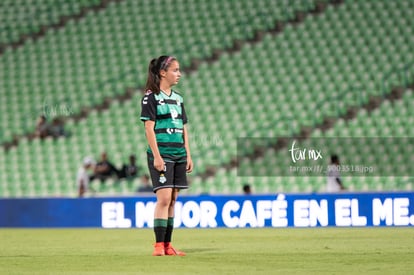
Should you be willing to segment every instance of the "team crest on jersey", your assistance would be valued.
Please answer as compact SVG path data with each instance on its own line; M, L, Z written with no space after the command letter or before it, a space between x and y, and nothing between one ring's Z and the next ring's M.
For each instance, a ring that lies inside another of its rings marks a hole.
M179 104L180 106L180 99L177 98L176 101L178 106Z
M167 180L164 174L165 173L161 173L159 178L159 182L162 184L164 184Z

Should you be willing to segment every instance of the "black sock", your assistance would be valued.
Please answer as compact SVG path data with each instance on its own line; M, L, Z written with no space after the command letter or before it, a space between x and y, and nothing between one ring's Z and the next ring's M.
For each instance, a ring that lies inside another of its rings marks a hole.
M174 217L169 217L167 223L166 231L165 236L164 242L171 242L172 235L174 223Z
M155 239L157 243L160 242L164 242L165 236L166 236L167 226L167 219L154 219L154 227Z

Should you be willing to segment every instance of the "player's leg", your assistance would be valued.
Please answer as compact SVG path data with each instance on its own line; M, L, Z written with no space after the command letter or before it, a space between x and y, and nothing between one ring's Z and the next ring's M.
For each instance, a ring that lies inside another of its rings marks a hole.
M170 206L168 211L169 215L167 226L167 230L165 236L165 240L164 244L165 248L165 255L178 256L183 256L187 255L183 252L176 249L172 246L171 241L174 223L174 208L175 202L178 196L179 189L174 188L173 191Z
M165 236L167 229L168 217L168 213L172 195L173 189L173 168L171 164L167 163L166 162L165 171L159 171L155 169L151 161L149 159L148 165L152 181L154 191L156 194L157 201L156 201L154 213L154 225L155 243L153 255L156 256L161 256L165 254L164 249L164 242Z
M186 169L186 163L176 163L174 167L174 184L177 188L173 189L171 200L168 212L168 218L167 229L165 237L165 255L172 255L185 256L185 253L173 248L171 244L173 230L174 222L174 215L175 203L177 199L178 195L180 189L184 189L187 188Z
M174 188L172 192L171 197L170 204L168 209L168 213L167 230L165 236L164 242L167 244L171 242L172 232L173 232L174 220L174 214L175 204L178 194L179 189Z
M172 188L161 188L156 191L156 195L157 199L154 212L154 227L155 239L156 243L155 243L153 255L156 256L160 256L165 255L164 249L164 241L167 229L168 215L168 211L172 194Z

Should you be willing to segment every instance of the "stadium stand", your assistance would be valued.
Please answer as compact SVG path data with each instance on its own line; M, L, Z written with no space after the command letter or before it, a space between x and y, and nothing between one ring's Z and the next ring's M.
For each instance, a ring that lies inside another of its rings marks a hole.
M176 88L185 94L187 110L191 119L190 129L196 169L192 178L192 187L187 193L228 193L241 192L241 186L247 179L257 192L289 192L320 191L323 185L320 178L238 177L236 168L228 168L237 154L237 137L272 137L298 135L304 127L313 129L324 123L327 117L337 120L333 133L342 135L347 131L361 131L352 126L364 112L361 107L371 103L372 97L382 98L390 93L395 86L407 86L414 78L412 65L413 57L413 18L411 1L348 1L338 6L329 6L318 16L308 16L299 24L286 24L276 36L273 30L273 23L292 20L297 12L306 12L317 5L312 1L281 1L281 5L274 9L268 10L269 1L248 1L196 2L189 4L185 1L178 1L165 16L175 16L175 9L192 15L173 24L173 35L145 16L157 6L154 1L144 1L137 7L132 0L108 5L106 9L96 13L89 13L82 21L70 22L62 29L49 31L42 40L27 43L19 49L6 51L0 58L0 91L4 92L1 103L3 141L11 139L13 135L22 135L32 129L35 116L44 105L62 107L74 114L81 113L84 107L91 108L86 118L79 121L68 119L65 127L72 133L70 138L38 140L22 137L18 146L0 154L1 183L0 195L8 197L33 196L66 196L75 194L74 177L81 159L86 155L98 156L100 152L107 151L116 165L120 165L130 153L145 152L146 142L138 119L140 94L128 100L117 100L116 96L124 94L127 87L135 87L143 85L148 56L156 56L158 52L176 53L185 68L191 67L195 59L200 61L197 70L185 74L183 83ZM113 180L102 189L94 183L100 194L132 194L138 182L116 184ZM351 108L356 108L359 117L345 124L340 118ZM374 186L367 182L355 183L351 186L355 190L366 190ZM251 41L260 30L262 35L253 43L243 43L234 51L234 41ZM397 129L409 128L409 110L397 109L408 116ZM101 111L92 108L102 104L108 98L113 98L107 110ZM407 92L398 106L413 106ZM275 167L268 163L259 167L263 176ZM137 154L137 161L145 172L145 154ZM216 62L202 62L215 54L217 50L222 51ZM384 183L379 189L397 188ZM239 169L245 169L242 158ZM402 188L412 188L409 183ZM18 110L28 110L25 114Z
M371 111L362 108L354 119L348 120L340 118L333 127L325 131L316 128L310 136L313 140L308 144L320 149L325 148L316 142L318 138L332 138L336 142L331 144L327 151L341 156L343 160L356 160L355 156L359 156L361 162L355 163L375 164L375 167L380 167L389 171L379 171L363 176L357 172L343 178L344 183L350 191L383 191L412 190L412 169L410 165L414 159L410 152L412 152L412 146L409 142L413 136L412 124L413 120L413 114L412 107L414 103L414 94L412 89L407 89L401 98L394 101L385 100L378 108ZM233 191L241 192L242 182L250 182L258 193L265 193L277 189L277 182L283 187L281 191L300 192L325 192L326 178L319 176L282 177L283 174L288 176L293 174L286 171L292 164L288 150L285 146L283 150L267 149L263 156L250 159L246 158L241 161L240 166L216 178L216 182L225 177L239 182ZM385 143L386 147L379 143L384 141L378 137L393 138ZM274 176L269 183L267 176ZM329 161L329 155L326 155L326 165ZM233 175L240 175L239 179ZM345 137L354 137L349 140ZM304 164L313 165L309 162Z
M41 0L33 2L34 3L20 0L15 1L11 0L5 0L0 3L0 22L2 27L0 29L0 48L1 52L7 46L11 46L16 47L24 43L25 40L30 37L33 38L40 34L44 34L48 28L62 26L70 18L82 16L86 13L89 8L95 8L106 1L94 0L73 1L55 0Z
M247 46L227 60L206 69L207 75L217 71L217 75L209 75L205 79L220 79L221 69L228 63L227 71L231 68L245 68L249 63L250 72L241 70L235 73L239 78L227 73L232 82L217 85L216 90L222 87L231 87L239 95L246 91L254 91L249 99L251 105L246 104L244 95L234 98L222 105L234 104L238 106L246 106L245 110L234 110L235 116L230 126L236 126L232 130L240 136L275 137L299 134L302 126L319 126L325 119L345 115L350 108L370 103L373 96L382 97L391 91L393 86L409 84L414 79L412 73L413 63L406 64L403 60L412 60L412 32L412 24L406 24L410 11L403 8L410 3L401 4L400 9L396 8L394 4L377 2L377 6L357 1L350 1L336 9L330 8L319 17L309 17L300 25L275 37L265 36L262 43L255 44L252 49ZM326 179L306 178L282 179L283 191L322 191ZM223 151L230 147L230 152L236 152L234 135L233 142L218 149L213 166L219 165ZM277 168L273 165L263 167L264 162L253 166L256 170L263 169L262 175L276 174L270 171ZM364 10L367 16L357 16L353 23L349 23L350 14L357 10ZM260 183L254 185L254 189L263 192L277 189ZM378 17L374 16L384 5L392 5L386 9L392 14ZM257 94L264 97L261 102L272 102L268 111L265 105L253 97ZM384 27L388 28L389 38L378 41ZM247 179L235 178L239 183L234 190L241 192L242 182ZM222 123L227 123L223 113L219 110ZM211 95L216 88L211 87L205 90ZM381 132L383 137L392 136L391 132ZM261 118L248 117L250 114L260 114ZM223 180L221 175L216 178L217 185ZM367 30L363 35L353 30ZM267 182L267 177L256 180ZM252 163L248 163L243 169L248 169ZM263 87L262 83L269 83L269 87ZM400 26L397 32L392 26ZM243 118L237 117L237 113L242 114ZM362 135L354 132L353 137ZM255 60L263 61L256 65ZM396 48L391 54L388 50ZM270 86L274 92L269 94ZM218 93L212 97L220 98ZM321 25L324 32L319 32ZM245 149L252 151L252 146ZM403 43L393 43L399 40ZM266 89L263 94L260 89ZM223 125L224 129L231 129ZM211 147L205 149L210 152ZM229 176L234 175L234 170Z
M16 51L9 51L4 55L2 64L8 66L8 70L3 70L4 87L3 91L7 92L7 96L3 102L2 109L4 110L3 125L5 139L10 139L12 135L19 134L32 127L32 120L39 111L39 107L44 108L49 105L59 110L62 106L71 112L79 112L81 103L85 106L99 103L112 91L113 85L106 81L106 93L93 93L88 91L84 82L85 73L81 68L99 69L112 68L112 66L103 66L93 64L101 55L112 61L113 47L112 43L98 43L102 40L100 36L104 31L108 32L105 26L116 26L108 33L116 35L124 25L133 26L130 22L123 22L127 13L131 20L145 20L145 16L137 17L131 1L123 5L113 5L108 7L106 11L95 15L91 15L83 21L70 24L70 21L62 30L52 31L42 40L31 43L27 43L21 48ZM245 14L240 14L239 19L218 26L216 32L223 37L234 24L241 24L246 27L246 18ZM136 24L140 26L145 26L139 33L143 37L149 37L157 30L154 25L147 31L146 24ZM303 8L299 5L289 9L292 2L286 3L279 9L294 14L296 8ZM148 47L144 39L140 47L131 47L130 49L143 48L142 54L146 59L149 54L145 51ZM261 10L256 10L252 14L258 18L266 18L258 15L264 12L266 5L257 5ZM99 44L90 50L79 49L79 45L89 47L87 42L92 41ZM155 7L149 1L140 12L144 14ZM93 29L91 33L95 35L93 39L88 39L89 32L83 33L84 27ZM88 71L86 76L91 76L92 80L96 82L96 75ZM112 38L106 36L103 42L112 42ZM82 139L89 143L89 135L84 135ZM81 63L76 63L77 61L90 60L89 64ZM125 66L127 62L125 56L120 62ZM210 7L205 7L204 14L210 12ZM129 75L131 80L136 77L135 72ZM30 110L26 114L16 110ZM201 33L198 38L202 41L204 33ZM275 16L282 13L275 9ZM229 14L234 10L227 6ZM117 22L109 24L107 20L113 20ZM121 47L117 45L119 52L123 53ZM124 41L137 41L133 39L124 39ZM132 56L139 56L135 51ZM69 64L73 59L76 64ZM80 55L86 50L85 56ZM91 101L91 95L96 97ZM24 139L22 143L29 144ZM72 59L73 56L82 58ZM214 21L207 18L203 20ZM191 34L190 40L195 35ZM27 94L31 91L30 98ZM99 71L99 77L103 73ZM42 72L40 76L35 74ZM80 85L75 87L71 84ZM147 62L136 62L142 64ZM76 98L77 93L80 98ZM38 107L33 109L33 105ZM32 146L37 147L36 143ZM104 54L105 50L109 51ZM10 121L14 121L13 125Z
M155 56L158 52L176 53L184 66L189 66L192 58L205 58L213 54L213 50L231 47L234 40L251 38L257 30L267 30L277 20L288 20L297 11L308 7L302 4L311 5L314 1L284 1L269 13L267 8L272 1L266 0L258 1L253 5L247 1L238 1L206 2L196 1L189 3L185 1L170 3L162 6L153 1L143 1L138 5L136 1L130 0L108 4L105 10L92 11L79 21L72 20L67 22L65 26L59 29L50 29L43 39L34 41L29 39L23 46L15 50L8 47L1 58L0 69L1 89L8 94L2 105L5 115L0 123L0 127L5 130L1 141L11 140L14 135L21 135L33 129L33 114L41 112L45 105L54 106L70 105L72 114L80 113L83 108L96 106L103 103L106 98L124 94L127 87L138 87L144 85L148 56ZM148 20L148 14L163 13L164 21ZM175 19L178 14L191 14L191 16L181 16L179 21ZM170 27L165 22L175 22ZM17 112L11 108L28 111ZM226 12L225 16L216 11ZM167 30L173 28L173 33ZM164 41L161 45L157 41Z

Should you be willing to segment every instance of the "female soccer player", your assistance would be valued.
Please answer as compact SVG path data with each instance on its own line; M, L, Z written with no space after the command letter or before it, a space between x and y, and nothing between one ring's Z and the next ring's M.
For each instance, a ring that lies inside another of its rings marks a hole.
M185 256L184 252L174 249L171 244L171 238L174 222L174 206L179 190L188 188L186 173L190 173L193 168L188 139L188 133L186 125L187 119L182 97L171 88L178 83L181 75L178 61L173 56L161 56L151 60L149 66L145 94L141 102L142 109L141 119L144 123L146 136L149 146L147 151L148 165L154 190L157 200L154 215L154 230L156 242L154 246L153 256L174 255Z

